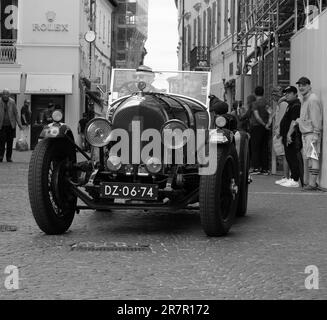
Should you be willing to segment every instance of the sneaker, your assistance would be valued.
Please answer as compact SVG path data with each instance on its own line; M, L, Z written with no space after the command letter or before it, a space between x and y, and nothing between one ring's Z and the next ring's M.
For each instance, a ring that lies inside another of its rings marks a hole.
M279 184L284 187L294 188L298 188L300 186L299 182L292 180L294 179L289 179L289 180L282 184Z
M266 176L270 175L270 172L266 170L263 170L259 173L262 175Z
M315 187L310 185L307 185L303 187L301 191L305 192L309 192L320 191L316 185Z
M289 179L285 177L282 178L282 179L275 181L275 184L280 185L287 182Z
M260 170L258 169L253 169L251 173L250 171L251 175L256 175L260 174Z
M13 160L11 159L7 159L7 162L13 162Z

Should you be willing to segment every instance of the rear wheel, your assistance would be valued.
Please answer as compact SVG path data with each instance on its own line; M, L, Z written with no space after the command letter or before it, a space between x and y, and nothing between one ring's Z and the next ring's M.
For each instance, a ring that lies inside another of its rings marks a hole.
M227 234L233 223L237 207L238 195L239 174L238 170L238 157L234 145L219 147L217 151L217 169L215 175L201 176L200 183L199 199L200 201L200 214L202 226L205 232L209 236L222 236Z
M239 161L240 165L240 186L238 204L236 214L236 216L240 217L244 217L246 215L247 211L248 197L249 175L250 158L249 149L249 139L247 135L247 134L241 137Z
M44 139L38 143L32 155L29 167L28 182L29 197L33 215L40 229L47 234L61 234L68 230L73 220L76 208L77 198L70 191L68 179L73 178L69 173L68 168L71 164L76 162L76 154L74 149L66 139Z

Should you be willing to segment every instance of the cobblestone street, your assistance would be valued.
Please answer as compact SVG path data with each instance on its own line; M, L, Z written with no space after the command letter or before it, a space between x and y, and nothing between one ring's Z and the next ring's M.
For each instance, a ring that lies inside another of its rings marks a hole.
M0 224L16 225L18 231L0 232L0 299L327 299L327 197L326 193L308 194L296 189L287 189L274 184L275 176L255 176L250 189L248 214L246 218L238 219L227 237L219 238L208 238L202 230L197 210L172 213L147 213L134 211L122 212L101 212L85 211L76 216L69 232L61 236L46 236L38 228L33 218L28 200L27 179L29 152L23 153L13 152L14 163L0 163ZM71 246L77 242L117 243L149 245L152 250L111 252L103 251L72 251ZM6 265L16 265L19 269L19 289L8 291L4 286ZM319 290L307 290L304 285L306 277L305 268L310 265L319 267Z

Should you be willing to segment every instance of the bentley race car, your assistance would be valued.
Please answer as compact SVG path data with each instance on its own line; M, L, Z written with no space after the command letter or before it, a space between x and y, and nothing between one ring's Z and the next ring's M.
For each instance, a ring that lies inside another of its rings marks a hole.
M235 216L244 216L247 210L249 162L249 138L247 133L237 130L237 124L234 117L226 113L210 111L209 106L212 102L209 98L210 72L153 72L146 68L138 70L114 69L112 75L111 92L108 110L105 116L92 119L86 126L85 136L92 149L91 153L84 152L75 141L72 130L62 122L61 110L55 110L52 115L53 122L44 128L30 161L28 179L29 197L33 215L40 229L47 234L61 234L68 230L72 223L75 214L84 209L108 211L113 210L141 209L155 213L157 211L168 211L173 214L176 210L188 209L190 205L198 203L203 230L209 236L222 236L227 234L233 223ZM77 161L77 152L82 153L84 161Z

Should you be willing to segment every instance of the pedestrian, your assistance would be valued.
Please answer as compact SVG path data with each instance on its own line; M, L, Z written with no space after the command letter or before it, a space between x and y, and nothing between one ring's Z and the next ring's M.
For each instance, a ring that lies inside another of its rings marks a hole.
M252 174L258 174L269 175L268 151L269 149L268 142L269 144L269 136L270 132L271 120L269 111L270 109L264 97L264 88L260 86L255 88L255 92L256 100L253 104L252 110L254 116L252 120L251 133L251 145L252 159L253 169Z
M296 84L297 84L302 97L302 103L300 117L292 123L291 129L287 138L290 143L292 140L291 136L296 126L298 126L301 133L302 133L303 149L304 173L304 184L306 185L303 189L303 191L317 191L318 189L317 179L320 172L320 159L321 145L323 121L323 114L322 103L316 94L312 92L311 81L306 77L301 77Z
M244 126L244 122L242 122L241 118L246 112L242 105L242 101L234 101L232 106L232 110L230 114L234 116L237 122L237 126L238 130L245 130Z
M240 118L242 128L247 132L250 133L252 125L254 122L253 116L254 118L253 109L253 104L256 100L256 99L255 95L249 95L247 98L247 107L242 109L241 113Z
M283 177L275 182L277 184L281 184L289 180L290 176L289 168L287 160L285 154L285 150L280 133L280 123L283 118L285 113L288 106L285 95L283 95L282 87L278 86L273 88L272 93L272 97L273 101L277 104L276 109L273 115L274 122L273 135L273 141L278 143L279 149L281 149L279 153L275 151L277 156L281 158L283 170Z
M211 94L209 97L210 101L209 102L209 112L213 113L213 115L222 115L228 113L228 104L217 97L215 95Z
M27 98L26 100L25 98L24 103L21 109L21 120L22 126L29 126L31 121L31 111L29 110L30 102Z
M46 125L53 122L52 115L52 114L55 109L55 107L54 103L50 102L49 101L48 107L43 116L43 121L41 122L45 125Z
M300 186L299 182L303 180L302 176L303 160L301 152L302 147L301 138L302 140L301 134L299 130L295 130L289 135L290 128L293 121L294 121L300 117L301 106L301 102L298 98L298 91L296 87L292 86L288 86L283 92L285 95L288 105L284 115L280 122L279 135L282 139L282 142L284 146L285 154L291 173L290 179L287 179L280 183L281 186L288 187L298 187Z
M23 129L17 110L15 102L10 96L10 91L7 89L3 89L2 96L0 102L0 162L2 162L4 157L5 149L6 147L6 158L7 162L12 162L12 155L13 141L15 137L16 131L16 122L20 129Z
M78 134L80 135L81 139L81 146L84 151L88 151L89 148L88 147L87 142L85 136L85 132L86 124L88 123L87 114L88 113L84 112L81 119L79 120L78 129Z
M28 135L27 131L29 126L31 123L31 111L29 110L30 102L27 98L26 100L25 98L24 103L21 109L21 123L23 127L23 133L26 140L27 140L28 136Z

